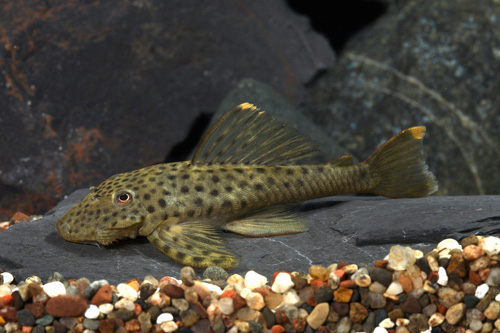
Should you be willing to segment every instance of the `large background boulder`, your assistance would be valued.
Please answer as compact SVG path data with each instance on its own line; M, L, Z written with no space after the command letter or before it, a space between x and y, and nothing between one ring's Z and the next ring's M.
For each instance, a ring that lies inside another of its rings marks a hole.
M215 112L222 99L242 78L251 77L271 85L291 104L296 106L304 100L306 84L321 71L333 65L334 53L326 39L311 29L308 19L295 13L284 1L258 2L245 0L224 2L142 0L125 2L53 0L49 1L13 1L0 4L0 66L2 70L0 80L0 216L7 219L17 209L29 214L46 212L65 195L78 188L97 184L110 175L177 157L185 157L190 150L174 148L189 136L199 139L210 115Z
M499 194L500 182L500 114L499 109L500 99L500 7L496 1L489 0L483 1L457 0L429 1L411 0L407 1L391 1L388 11L371 26L350 40L339 56L338 63L313 83L309 90L310 95L304 107L306 115L321 127L330 130L337 143L351 151L360 159L364 159L380 144L404 128L419 125L427 125L428 133L424 141L430 167L436 175L440 185L439 194Z

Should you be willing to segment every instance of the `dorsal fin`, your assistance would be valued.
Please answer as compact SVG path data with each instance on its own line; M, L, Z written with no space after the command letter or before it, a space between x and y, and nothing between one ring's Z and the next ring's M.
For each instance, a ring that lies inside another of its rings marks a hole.
M272 165L290 163L317 154L316 144L309 139L298 134L296 130L273 118L249 103L243 103L224 114L208 131L203 137L192 159L192 165L227 164Z

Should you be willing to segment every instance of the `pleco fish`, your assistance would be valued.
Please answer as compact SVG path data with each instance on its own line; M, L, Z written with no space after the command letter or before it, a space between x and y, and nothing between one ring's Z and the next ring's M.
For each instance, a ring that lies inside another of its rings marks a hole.
M315 144L247 102L227 112L209 130L202 139L191 161L155 165L113 176L91 189L89 195L57 221L57 231L63 239L73 242L95 242L105 245L126 237L146 236L155 247L167 256L182 264L197 267L216 265L226 268L234 267L239 262L223 245L220 238L220 229L251 237L260 237L305 232L308 226L286 204L346 193L370 193L391 197L419 197L431 194L437 190L437 182L425 163L422 142L426 127L414 127L404 130L382 145L365 161L353 166L352 156L348 155L329 162L313 165L296 165L290 163L316 154Z

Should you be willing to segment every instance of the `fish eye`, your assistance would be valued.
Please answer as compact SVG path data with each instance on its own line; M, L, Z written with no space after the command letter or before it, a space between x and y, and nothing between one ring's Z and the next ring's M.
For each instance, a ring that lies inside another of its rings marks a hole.
M115 204L120 207L124 207L128 205L132 202L133 197L131 193L127 192L123 191L125 192L119 192L116 196L114 200Z

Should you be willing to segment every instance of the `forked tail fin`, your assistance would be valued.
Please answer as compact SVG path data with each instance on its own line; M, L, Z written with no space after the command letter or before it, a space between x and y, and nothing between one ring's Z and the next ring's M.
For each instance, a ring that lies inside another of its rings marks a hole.
M424 126L419 126L404 130L383 144L364 162L370 165L371 175L378 180L377 185L369 192L389 197L420 197L432 194L437 191L438 185L434 175L429 171L424 159L424 154L422 144L422 140L426 130Z

